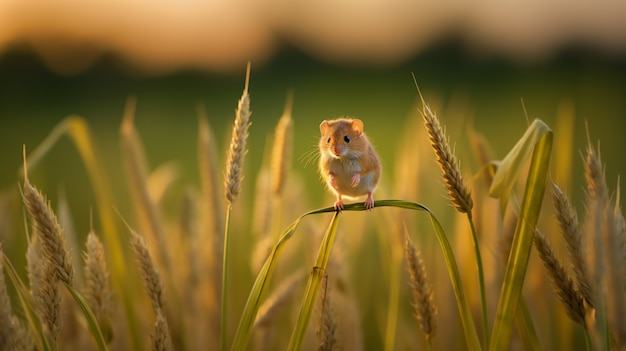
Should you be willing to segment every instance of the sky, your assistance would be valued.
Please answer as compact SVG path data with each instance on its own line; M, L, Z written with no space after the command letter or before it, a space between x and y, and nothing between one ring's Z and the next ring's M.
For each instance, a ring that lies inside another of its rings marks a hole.
M48 68L60 75L74 75L85 71L106 54L115 56L137 72L148 74L162 74L190 68L215 72L239 70L249 60L259 63L270 61L282 46L294 47L328 64L354 64L375 67L388 67L405 62L440 42L453 38L461 43L469 55L480 57L502 57L515 62L536 62L549 59L561 50L574 46L619 59L626 59L626 1L620 0L472 0L301 0L297 1L275 0L159 0L155 1L121 0L60 0L51 2L44 0L2 0L0 4L0 54L16 47L25 47L39 55Z

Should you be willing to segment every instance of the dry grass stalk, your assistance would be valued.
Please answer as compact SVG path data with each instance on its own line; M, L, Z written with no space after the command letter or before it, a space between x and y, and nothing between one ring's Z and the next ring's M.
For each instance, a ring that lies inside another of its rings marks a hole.
M568 275L566 271L559 261L550 244L546 237L537 230L534 239L534 244L536 248L553 285L553 287L559 298L566 308L568 316L575 322L585 327L585 316L586 314L583 297L580 292L576 289L572 280Z
M53 273L57 276L59 280L69 285L73 285L73 271L72 260L61 228L54 213L42 194L33 186L32 186L25 175L25 182L23 188L23 200L26 206L28 212L34 224L34 228L37 235L41 241L42 252L45 260L50 261L53 266Z
M470 191L463 179L460 169L459 162L451 150L447 136L441 126L438 118L431 110L429 106L422 100L423 108L422 114L432 147L437 159L437 161L441 169L447 191L450 198L455 208L462 213L467 213L470 217L473 204Z
M15 340L14 341L13 334L12 307L4 277L4 266L2 262L3 252L0 244L0 350L9 350L13 349Z
M552 200L558 222L561 229L561 233L566 243L568 249L571 262L578 284L578 288L585 300L591 307L595 307L595 303L586 265L584 248L582 242L582 233L578 221L578 217L576 212L566 195L562 191L553 181L552 186Z
M166 320L161 311L158 311L156 317L152 339L152 351L168 351L173 349L168 325Z
M254 233L259 241L266 237L270 236L272 228L272 217L275 211L274 207L271 201L271 195L272 175L270 170L266 167L262 167L258 172L255 184L255 192L252 219L252 229Z
M293 146L293 121L292 117L293 95L291 91L287 97L283 113L276 128L275 132L271 163L272 177L272 190L275 195L279 195L281 193L284 186L286 175L290 166Z
M622 249L624 238L624 220L621 213L620 202L620 190L618 185L615 207L613 209L607 208L607 212L605 216L605 232L603 236L605 256L605 260L606 272L603 278L603 285L605 289L606 299L606 314L609 325L614 334L618 345L626 346L626 325L623 320L626 315L626 302L624 298L626 294L626 287L623 281L624 274L623 272L624 268L623 264L624 260Z
M191 258L196 262L201 279L199 283L202 294L198 294L200 307L203 319L214 320L211 316L219 313L219 302L221 298L222 284L222 274L224 222L223 201L220 185L218 161L216 141L207 119L206 113L202 105L198 105L199 125L199 164L202 192L200 206L200 232L192 249L195 253ZM215 334L207 337L213 339L219 335L219 328L212 328Z
M202 193L203 217L206 222L206 227L207 233L223 233L223 207L222 200L218 190L220 181L216 175L220 173L218 170L218 163L217 146L213 132L209 124L206 112L202 104L197 105L197 111L199 118L198 134L199 142L198 150L200 175L201 177ZM214 245L221 248L221 242Z
M331 298L332 294L328 284L328 275L325 273L322 285L320 288L320 293L318 305L320 306L320 313L321 315L319 328L317 332L319 342L318 351L328 351L335 350L338 346L337 323L334 316L334 312L333 303Z
M609 201L608 189L605 178L600 156L589 140L584 165L584 170L587 187L587 197L586 204L587 212L585 220L586 232L586 244L589 268L589 274L592 286L602 287L602 277L606 268L604 263L603 232L605 232L605 217L607 213ZM598 301L602 288L595 292L594 301Z
M250 73L250 64L248 64L246 75L246 81L242 96L238 103L235 122L233 128L231 141L228 153L225 186L226 190L225 195L230 204L235 202L239 194L243 177L243 165L245 156L247 152L246 143L248 136L248 129L250 125L250 98L248 92L248 88Z
M619 207L619 190L614 209L611 208L609 192L599 151L595 150L589 141L585 161L585 176L587 183L588 207L588 245L590 253L591 270L593 274L593 282L599 286L601 291L599 298L604 299L606 320L608 321L608 327L614 334L619 344L626 344L626 327L622 320L626 310L626 304L623 298L625 292L623 266L624 261L622 247L624 236L621 211Z
M429 284L426 270L423 261L419 252L415 247L408 235L405 235L405 253L407 261L407 268L410 278L410 285L412 289L413 300L413 304L416 313L415 315L419 322L421 330L425 335L427 343L430 343L435 334L437 327L436 319L437 309L433 302L433 293Z
M104 247L92 229L87 236L86 249L83 256L85 265L85 285L84 296L103 332L109 340L111 336L111 327L110 323L111 313L111 298L112 294L109 284L109 272L105 260Z
M146 289L146 291L150 298L154 310L156 311L163 310L165 305L165 296L161 276L156 268L148 247L144 239L131 229L131 243L135 257L139 265Z
M302 271L297 271L291 275L280 284L274 293L267 298L259 308L254 324L254 328L262 328L267 327L273 323L274 323L279 314L289 305L295 289L302 280L304 276Z
M165 268L168 272L170 268L169 250L163 230L164 226L158 212L157 207L150 194L148 188L148 169L146 162L145 153L138 133L134 125L134 120L136 108L137 100L131 97L126 104L122 123L120 127L120 132L125 163L129 182L130 190L135 201L138 214L144 229L151 239L151 242L157 245L157 257Z

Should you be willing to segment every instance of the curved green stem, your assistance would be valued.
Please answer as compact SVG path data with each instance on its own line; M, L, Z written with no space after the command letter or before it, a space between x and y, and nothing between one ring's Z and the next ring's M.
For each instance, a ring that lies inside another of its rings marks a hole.
M484 272L481 254L475 226L470 212L467 215L471 230L472 235L473 247L475 252L476 260L476 264L478 275L481 299L482 317L483 341L483 345L489 345L489 330L487 308L486 292L485 287L484 276Z
M481 348L471 314L470 305L462 286L461 279L452 248L439 221L429 209L419 203L397 200L381 200L376 202L376 208L383 207L394 207L427 212L430 218L433 229L441 246L452 284L463 329L469 350L480 350ZM336 212L332 206L305 213L295 220L283 233L275 245L257 277L248 298L236 332L231 350L246 350L247 344L261 301L261 297L267 286L276 265L277 259L285 244L293 235L299 223L304 217L315 214ZM343 211L364 211L364 203L347 204Z

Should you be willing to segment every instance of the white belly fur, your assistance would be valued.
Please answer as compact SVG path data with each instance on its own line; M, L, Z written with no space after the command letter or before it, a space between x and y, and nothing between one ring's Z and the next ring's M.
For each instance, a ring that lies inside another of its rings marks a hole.
M375 190L374 178L375 174L372 172L360 175L360 183L355 187L352 186L352 178L355 173L361 172L361 168L356 159L347 160L331 159L329 166L329 172L334 174L335 187L332 185L329 178L328 187L337 194L352 198L368 194Z

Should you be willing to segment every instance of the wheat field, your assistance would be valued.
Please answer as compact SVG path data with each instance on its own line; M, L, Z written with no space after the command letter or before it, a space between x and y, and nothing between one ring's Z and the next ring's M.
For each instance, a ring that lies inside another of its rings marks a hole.
M594 135L593 119L588 122L586 143L574 145L572 124L578 124L571 109L561 109L553 127L539 118L528 121L509 150L495 150L483 133L470 126L449 135L447 126L459 112L422 92L414 82L415 106L395 136L394 152L384 162L383 182L376 193L375 209L364 211L362 202L346 205L344 212L333 211L331 198L315 175L316 137L312 137L307 153L294 152L297 123L297 92L286 92L286 100L272 103L280 108L269 136L255 136L254 71L248 66L241 94L228 103L236 108L231 120L232 129L222 135L212 126L211 107L198 103L194 154L197 183L183 184L176 164L150 165L151 149L145 147L135 120L138 100L127 99L119 129L123 190L119 188L87 119L70 115L51 130L37 145L23 145L23 161L12 189L3 193L0 217L3 242L0 281L0 350L449 350L456 349L483 350L626 350L626 236L619 184L608 184L598 135ZM62 189L39 186L51 164L45 160L68 138L71 142L74 161L89 180L89 189L72 187L70 179ZM95 200L89 209L76 210L71 200L73 193L90 192ZM89 213L90 231L76 232L74 213ZM570 198L581 187L585 197L577 202ZM466 139L468 148L459 151L456 138ZM127 204L114 198L120 192L128 193ZM326 206L314 207L320 197ZM55 194L56 202L48 201L48 194Z

